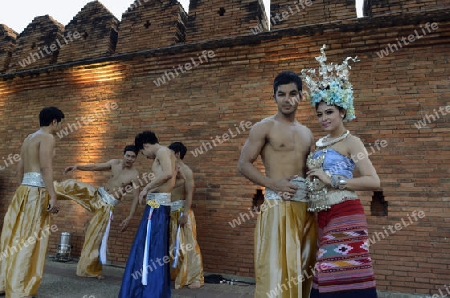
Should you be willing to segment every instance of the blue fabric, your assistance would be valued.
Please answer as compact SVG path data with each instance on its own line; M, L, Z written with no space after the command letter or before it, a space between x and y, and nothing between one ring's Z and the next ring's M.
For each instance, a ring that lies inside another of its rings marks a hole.
M323 293L319 293L317 289L312 289L309 298L377 298L377 292L375 288L367 288L369 289L357 290L343 291L339 292Z
M355 163L352 159L348 157L343 155L334 149L332 148L327 148L327 150L323 164L323 170L328 171L332 175L339 175L344 176L347 178L353 178L352 174L355 167ZM315 153L313 157L316 158L324 154L324 150L320 150Z
M142 285L142 274L145 242L147 231L147 222L151 207L147 205L146 207L128 258L119 294L119 298L171 298L170 269L169 242L170 212L170 207L166 206L161 206L153 211L151 226L151 236L149 250L148 273L147 286Z

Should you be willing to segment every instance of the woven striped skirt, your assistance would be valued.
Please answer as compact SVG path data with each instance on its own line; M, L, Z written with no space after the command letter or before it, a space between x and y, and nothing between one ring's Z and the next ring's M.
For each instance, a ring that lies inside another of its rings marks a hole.
M369 254L368 229L366 218L360 200L350 200L332 206L332 208L318 213L319 239L319 249L317 255L317 261L311 294L310 298L376 298L375 279L371 259Z

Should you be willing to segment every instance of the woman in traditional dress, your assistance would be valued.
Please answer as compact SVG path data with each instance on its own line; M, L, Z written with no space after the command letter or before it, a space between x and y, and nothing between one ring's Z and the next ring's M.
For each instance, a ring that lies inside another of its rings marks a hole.
M326 57L324 51L325 46L321 49L322 55L316 58L321 65L319 74L322 78L314 80L306 71L302 71L302 75L310 90L309 99L315 108L319 122L324 130L328 135L318 140L316 144L316 151L310 155L307 161L308 171L308 186L310 193L309 211L317 213L319 231L317 261L310 298L372 298L377 297L372 261L369 254L368 227L363 207L354 191L371 191L380 187L380 180L370 160L366 149L360 139L350 133L344 126L344 122L354 119L353 96L352 87L348 80L348 58L340 65L325 65ZM355 167L360 174L357 178L352 177Z

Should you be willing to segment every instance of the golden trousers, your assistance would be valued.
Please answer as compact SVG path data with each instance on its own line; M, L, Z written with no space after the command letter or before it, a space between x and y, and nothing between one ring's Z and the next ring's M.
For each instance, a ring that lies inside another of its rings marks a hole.
M86 277L96 277L102 275L102 265L100 259L99 251L102 241L104 235L110 219L110 213L115 207L107 204L102 200L97 188L89 184L70 179L60 182L54 182L54 185L58 200L70 200L79 204L89 211L95 213L90 222L85 234L85 238L79 261L77 267L76 275Z
M31 186L21 185L16 191L6 213L2 230L0 244L0 291L5 292L6 298L17 298L36 295L41 282L43 274L50 231L50 213L46 210L50 199L45 188Z
M171 230L170 238L171 274L171 279L175 281L175 289L179 289L198 281L202 286L204 283L203 266L200 248L197 241L196 224L194 213L191 209L188 214L188 221L184 226L180 226L179 241L179 257L177 266L173 269L174 258L176 251L176 240L178 228L178 220L182 211L184 214L184 208L179 209L179 210L171 212L170 225L170 232Z
M307 211L308 203L304 202L273 200L265 200L261 208L261 212L258 216L254 236L254 247L255 277L256 281L255 298L269 297L286 298L308 298L310 293L315 262L315 258L317 247L317 224L314 214Z

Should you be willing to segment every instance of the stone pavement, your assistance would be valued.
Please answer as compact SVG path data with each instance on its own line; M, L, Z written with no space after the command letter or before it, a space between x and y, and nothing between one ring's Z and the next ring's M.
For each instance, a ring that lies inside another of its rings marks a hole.
M37 298L113 298L118 297L124 268L113 266L104 266L104 274L107 279L99 281L93 278L82 278L75 275L77 262L73 261L64 263L56 262L49 256L46 263L44 276L38 294ZM254 298L254 285L247 284L255 281L251 278L239 277L223 274L221 275L227 279L236 279L247 283L236 283L235 285L221 284L209 284L205 283L205 286L199 289L192 289L185 288L178 290L172 290L172 298ZM419 298L426 297L426 295L418 295L398 293L383 292L379 292L379 298Z
M63 263L54 261L50 256L46 263L44 275L37 297L38 298L113 298L118 297L124 268L112 266L104 266L103 270L106 279L102 280L97 280L93 278L84 278L76 276L76 261L72 261ZM253 298L254 290L254 285L250 285L242 283L237 283L236 285L218 284L205 284L205 286L199 289L191 289L185 288L178 290L172 289L172 298L210 298L214 297L227 298ZM241 281L252 281L241 277ZM223 274L224 278L233 278Z

